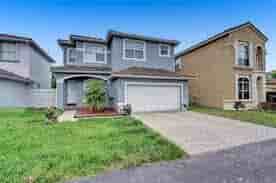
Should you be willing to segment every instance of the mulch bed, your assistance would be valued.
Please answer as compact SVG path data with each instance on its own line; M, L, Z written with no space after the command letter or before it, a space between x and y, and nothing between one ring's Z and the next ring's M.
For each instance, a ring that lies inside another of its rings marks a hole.
M89 117L106 117L117 116L122 115L118 113L115 109L111 108L106 108L101 111L97 111L87 107L83 107L78 109L76 114L75 116L76 118Z

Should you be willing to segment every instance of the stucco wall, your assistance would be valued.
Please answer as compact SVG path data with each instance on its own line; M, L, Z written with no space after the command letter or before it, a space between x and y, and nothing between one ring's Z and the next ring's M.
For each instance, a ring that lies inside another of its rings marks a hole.
M189 90L190 94L191 102L199 103L200 105L216 107L221 107L224 96L230 95L231 97L233 91L231 85L231 67L233 62L231 60L231 54L225 51L225 39L222 39L215 42L188 54L181 58L184 66L181 72L184 74L194 74L197 76L196 79L189 81ZM229 50L232 50L231 45L229 45Z
M234 48L235 41L248 41L254 45L261 44L265 47L265 42L250 28L245 28L231 34L223 38L209 44L183 56L181 58L183 64L183 68L180 72L184 74L193 74L197 75L197 79L189 81L189 87L190 97L192 101L201 105L206 106L223 108L225 100L236 100L235 91L235 74L253 74L254 69L243 69L235 67L235 46Z

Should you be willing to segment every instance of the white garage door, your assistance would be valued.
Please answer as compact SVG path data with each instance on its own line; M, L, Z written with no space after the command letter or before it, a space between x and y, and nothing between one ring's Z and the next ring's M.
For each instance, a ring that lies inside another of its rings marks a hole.
M149 85L135 84L133 85L129 84L128 86L127 84L126 103L131 104L133 112L140 112L161 111L165 111L178 110L180 107L180 86L170 85Z

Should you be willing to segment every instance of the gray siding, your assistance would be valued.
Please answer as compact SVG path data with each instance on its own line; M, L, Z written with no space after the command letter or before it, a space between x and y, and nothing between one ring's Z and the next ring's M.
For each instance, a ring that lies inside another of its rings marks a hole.
M29 105L29 92L30 88L29 86L25 84L20 82L16 82L11 80L0 79L0 91L1 89L0 96L0 107L25 107Z
M31 49L29 45L24 43L17 43L17 61L15 62L0 61L0 68L10 72L12 72L24 77L29 78L30 76L30 51Z
M50 71L51 63L50 63L40 54L32 48L31 47L30 57L31 63L30 67L31 75L31 79L33 80L41 86L39 87L43 89L47 89L51 88L51 73Z
M146 44L146 60L144 61L124 60L123 59L123 40L122 38L114 37L111 43L111 62L113 71L116 71L124 69L135 66L140 67L152 68L157 69L163 69L171 71L175 71L175 64L173 55L174 51L174 50L173 46L170 47L171 55L171 57L160 57L159 54L159 45L160 44L147 41Z

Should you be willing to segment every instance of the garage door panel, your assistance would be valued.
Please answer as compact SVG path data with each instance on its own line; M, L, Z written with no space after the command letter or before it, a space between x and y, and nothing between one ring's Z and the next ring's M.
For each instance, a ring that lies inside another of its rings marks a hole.
M132 105L133 111L136 112L157 111L161 111L178 110L180 107L180 87L178 86L160 85L128 85L127 90L127 102Z

